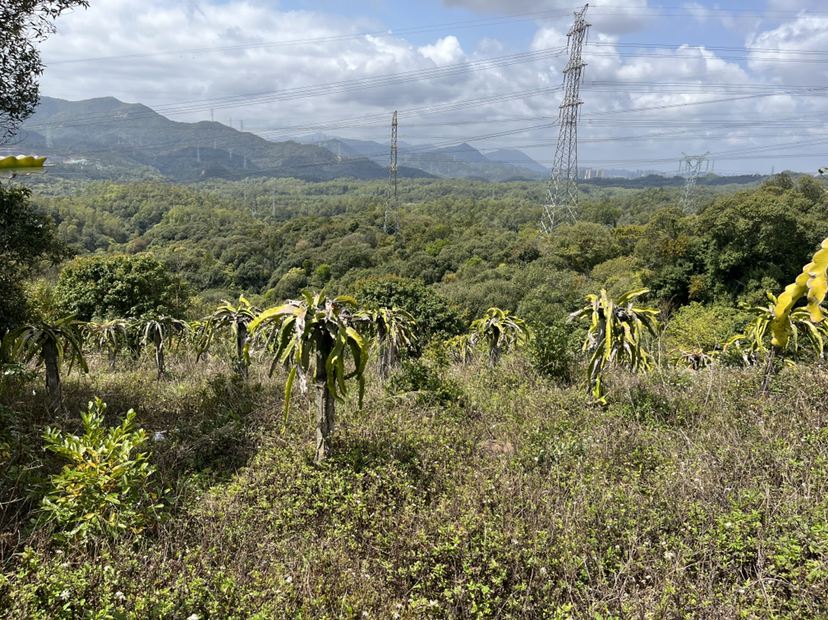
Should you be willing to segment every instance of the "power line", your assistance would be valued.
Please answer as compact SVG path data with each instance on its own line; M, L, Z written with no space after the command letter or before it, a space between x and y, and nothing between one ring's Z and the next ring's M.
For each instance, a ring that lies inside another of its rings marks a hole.
M156 106L153 110L154 114L169 115L188 114L215 109L224 109L314 97L336 93L351 92L384 87L425 80L451 77L459 74L483 71L558 57L566 52L566 48L547 48L547 49L525 52L488 59L455 64L350 80L297 87L278 91L270 91ZM72 125L94 124L104 119L109 119L109 114L93 114L76 121ZM135 114L128 120L133 120L152 115L148 114ZM28 123L28 129L38 129L39 122Z
M440 31L448 28L455 29L477 28L487 26L500 26L506 24L541 20L567 14L567 10L554 10L520 14L506 18L501 17L462 21L378 31L286 40L286 41L265 42L241 45L220 46L117 55L71 59L46 62L48 66L75 63L135 59L166 56L185 55L267 48L284 47L294 48L299 45L304 45L365 39L369 37L380 38Z

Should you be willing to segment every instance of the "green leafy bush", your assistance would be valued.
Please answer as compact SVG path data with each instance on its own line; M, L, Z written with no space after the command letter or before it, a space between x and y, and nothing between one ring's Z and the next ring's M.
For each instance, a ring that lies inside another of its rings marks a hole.
M71 314L82 320L90 320L94 317L111 318L135 318L149 314L161 314L180 317L189 303L190 290L177 276L171 273L165 264L147 255L114 255L109 257L87 256L75 259L62 270L53 294L61 314Z
M576 347L577 338L573 338L573 330L557 324L549 325L533 325L532 330L532 338L530 346L530 352L532 365L536 372L544 376L560 382L572 383L577 367L577 359L573 351Z
M372 302L381 307L402 309L411 315L418 327L419 341L409 348L409 353L417 358L431 339L446 340L467 331L467 324L460 312L455 308L449 300L425 285L422 281L394 276L386 276L366 280L357 284L355 297L362 306Z
M135 429L135 412L131 408L120 426L106 429L103 424L106 404L96 398L81 415L85 433L80 437L48 427L43 436L46 442L45 448L71 461L59 473L50 477L52 489L41 502L41 513L46 522L55 522L62 530L56 537L62 540L85 540L100 534L113 536L128 530L137 534L153 521L161 505L156 503L157 496L149 490L148 479L155 471L148 461L150 453L138 450L149 439L143 429Z
M393 394L402 394L411 393L416 394L420 403L427 405L440 405L446 407L456 404L461 404L465 402L464 392L458 382L443 377L439 369L434 367L419 360L404 360L400 371L392 375L386 389Z
M737 333L752 318L745 312L725 305L715 305L707 306L697 302L692 302L680 308L672 315L666 327L667 344L670 349L676 348L684 350L690 350L698 348L704 351L721 350L731 337Z

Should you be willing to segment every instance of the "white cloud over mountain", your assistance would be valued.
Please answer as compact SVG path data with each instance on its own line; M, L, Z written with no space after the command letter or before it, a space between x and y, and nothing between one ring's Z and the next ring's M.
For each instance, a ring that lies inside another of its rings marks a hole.
M264 1L184 2L149 0L94 0L89 9L59 18L57 33L43 47L47 69L42 79L42 94L73 100L111 95L126 101L145 103L176 120L215 119L286 136L292 127L337 127L330 132L345 136L349 125L352 137L386 140L391 111L400 110L400 139L439 141L461 140L545 124L557 117L566 56L566 34L572 23L572 6L559 1L442 0L443 6L470 10L481 23L477 30L433 26L412 36L407 29L445 19L447 25L458 21L425 12L419 24L390 24L366 10L365 16L282 9ZM724 25L735 16L697 0L672 13L648 7L646 0L617 0L588 9L589 33L582 91L582 161L608 167L626 167L612 162L666 161L683 151L728 151L729 142L760 146L825 130L826 95L774 94L793 86L828 87L828 15L777 13L757 27L748 14L736 14L741 29L750 28L740 43L693 42L683 35L688 24ZM504 148L521 147L538 160L551 160L557 130L547 127L474 143L477 147ZM520 15L529 37L520 43L495 26L485 30L486 15ZM453 112L420 116L428 106L455 107ZM529 97L515 95L543 88L559 90ZM810 113L811 124L792 120ZM770 130L786 118L786 129ZM431 0L422 7L440 8Z

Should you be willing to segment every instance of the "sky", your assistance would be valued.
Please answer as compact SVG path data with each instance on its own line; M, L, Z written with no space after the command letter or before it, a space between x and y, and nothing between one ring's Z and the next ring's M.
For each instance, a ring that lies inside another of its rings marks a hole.
M190 122L210 119L272 139L296 139L315 134L390 143L392 112L397 111L400 144L449 146L465 142L484 152L516 148L550 168L555 158L565 67L570 58L566 36L581 5L559 0L211 0L90 0L90 7L59 17L56 33L40 47L47 68L41 79L41 95L71 100L113 96L125 102L142 103L173 120ZM603 0L589 4L584 17L590 25L584 46L577 147L580 168L679 171L684 157L707 156L702 168L723 175L797 171L814 173L828 163L828 9L823 0L663 0Z

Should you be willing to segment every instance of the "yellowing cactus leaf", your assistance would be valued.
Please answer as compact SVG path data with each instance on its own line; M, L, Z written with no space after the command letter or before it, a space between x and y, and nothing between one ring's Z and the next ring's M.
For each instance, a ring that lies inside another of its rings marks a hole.
M807 308L812 322L819 323L825 318L820 306L828 291L828 239L824 239L812 262L805 266L793 284L788 285L785 290L779 297L773 310L775 319L771 322L772 344L784 350L787 346L791 333L789 317L794 305L802 296L807 294Z
M828 238L823 242L820 250L814 255L812 264L810 264L807 296L808 300L808 310L811 316L811 320L816 323L822 321L824 317L820 305L824 300L828 291Z

